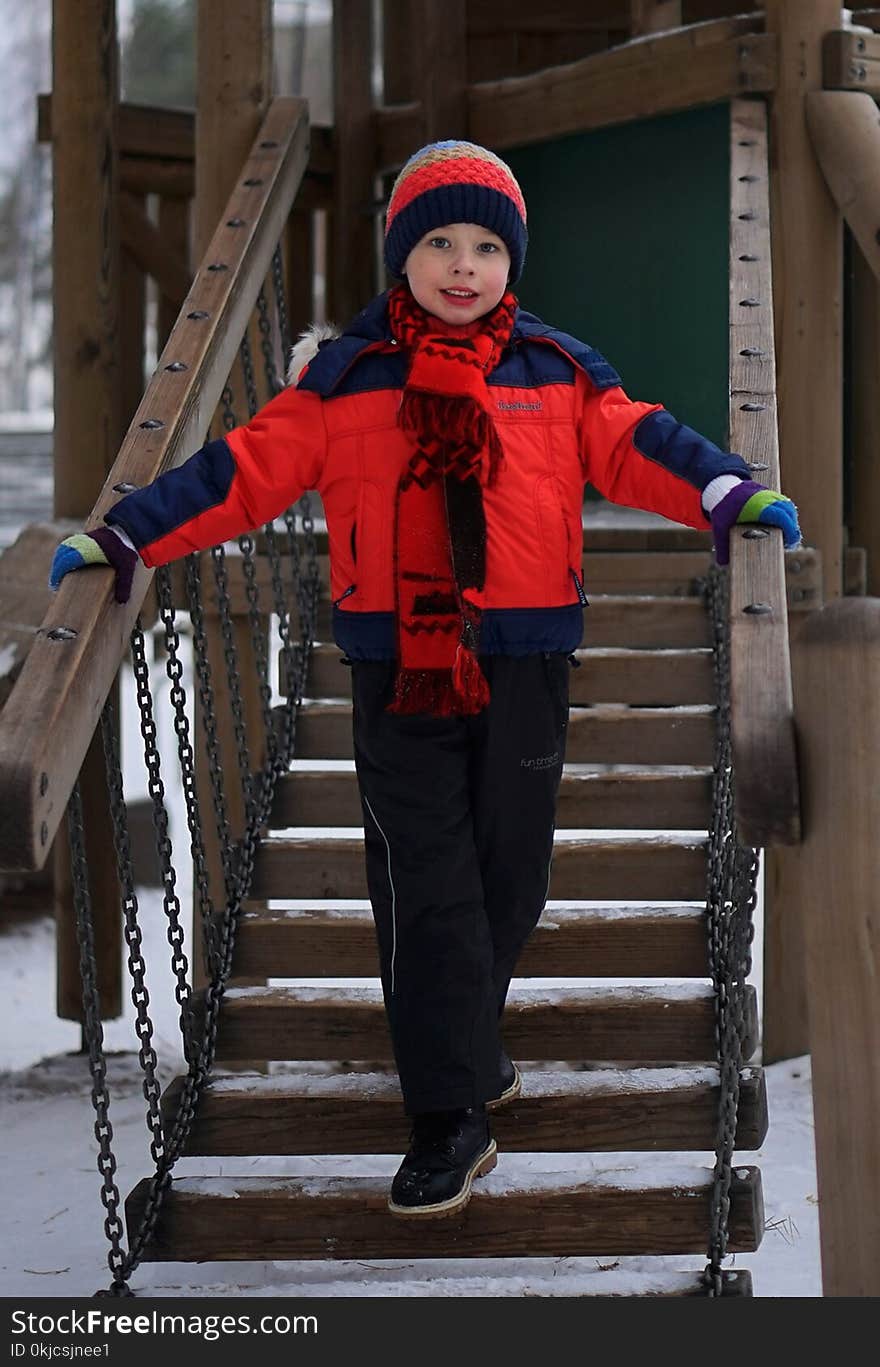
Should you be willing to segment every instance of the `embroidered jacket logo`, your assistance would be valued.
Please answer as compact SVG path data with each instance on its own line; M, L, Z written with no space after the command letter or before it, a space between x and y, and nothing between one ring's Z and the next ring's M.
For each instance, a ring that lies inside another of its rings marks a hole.
M499 410L515 410L534 411L541 410L543 405L541 401L533 402L532 403L516 401L498 401L497 406Z

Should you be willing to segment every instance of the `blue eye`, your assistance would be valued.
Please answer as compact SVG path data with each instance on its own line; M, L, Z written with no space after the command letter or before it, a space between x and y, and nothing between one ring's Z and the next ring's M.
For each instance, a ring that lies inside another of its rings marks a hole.
M429 241L429 245L435 246L438 245L449 245L449 239L441 236L434 236Z
M480 251L485 251L489 254L499 251L497 244L489 242L484 242L479 244L478 249Z

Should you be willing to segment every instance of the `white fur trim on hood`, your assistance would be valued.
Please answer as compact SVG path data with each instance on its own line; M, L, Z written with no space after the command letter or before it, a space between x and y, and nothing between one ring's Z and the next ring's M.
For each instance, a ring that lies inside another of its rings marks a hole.
M334 339L340 335L339 329L333 324L312 324L300 334L290 353L286 377L287 386L296 385L303 371L317 353L321 342Z

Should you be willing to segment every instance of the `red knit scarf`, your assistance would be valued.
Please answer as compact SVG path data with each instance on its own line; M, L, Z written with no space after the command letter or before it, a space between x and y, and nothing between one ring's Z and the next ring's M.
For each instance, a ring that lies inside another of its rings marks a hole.
M484 589L487 544L482 490L495 482L504 454L491 416L486 377L497 365L512 330L518 300L509 290L491 313L466 326L448 325L422 309L404 285L389 294L389 318L393 338L413 354L397 423L416 447L398 486L395 525L395 563L398 669L390 712L441 716L477 714L489 701L489 688L478 662L481 610L467 592Z

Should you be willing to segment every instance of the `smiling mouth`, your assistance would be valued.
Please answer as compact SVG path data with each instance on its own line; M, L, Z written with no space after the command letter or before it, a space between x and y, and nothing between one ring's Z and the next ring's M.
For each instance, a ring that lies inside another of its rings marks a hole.
M476 292L470 291L464 291L448 289L442 289L441 292L446 296L450 298L460 300L465 302L474 299L478 297Z

